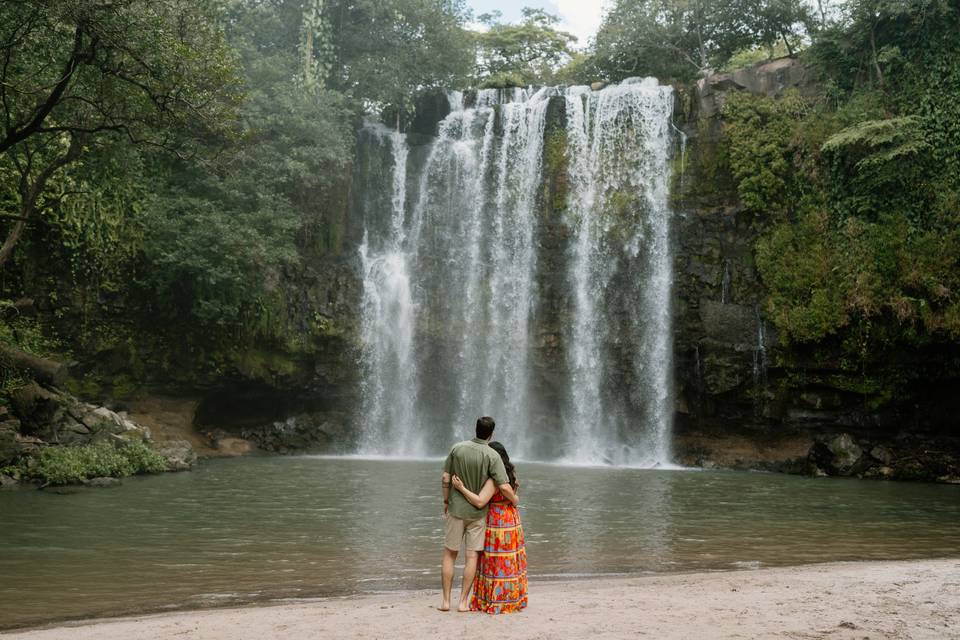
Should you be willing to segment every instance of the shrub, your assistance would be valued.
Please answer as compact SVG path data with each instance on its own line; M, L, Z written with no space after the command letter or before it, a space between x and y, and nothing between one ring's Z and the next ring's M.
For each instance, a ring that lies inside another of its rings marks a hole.
M72 447L51 447L41 450L39 454L22 462L20 466L22 475L42 482L49 485L61 485L77 483L96 477L124 477L140 473L156 473L166 470L166 460L143 443L132 443L117 447L104 443Z

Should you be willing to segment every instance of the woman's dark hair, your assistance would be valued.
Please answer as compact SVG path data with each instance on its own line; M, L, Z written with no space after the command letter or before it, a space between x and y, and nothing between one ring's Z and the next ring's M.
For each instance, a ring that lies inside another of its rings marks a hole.
M489 446L497 452L501 457L508 476L509 483L513 489L517 489L517 483L515 469L514 465L510 461L509 456L504 446L500 442L494 441L489 443Z

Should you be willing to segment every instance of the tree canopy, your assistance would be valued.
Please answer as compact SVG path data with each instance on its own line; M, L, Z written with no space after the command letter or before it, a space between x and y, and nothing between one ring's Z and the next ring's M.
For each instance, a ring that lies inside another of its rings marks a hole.
M486 25L487 30L477 34L477 66L476 75L479 84L489 86L521 86L550 83L559 68L571 59L571 45L577 40L574 35L556 29L560 19L540 9L524 8L522 21L518 24L508 24L500 22L501 15L497 13L480 15L480 22Z
M69 186L55 182L61 170L81 159L106 140L121 137L130 145L160 147L189 154L230 132L240 97L230 51L214 18L214 3L179 0L113 0L94 3L75 0L5 2L0 10L0 57L0 118L4 124L0 142L0 171L14 178L4 185L14 224L0 250L0 266L9 259L27 223L71 195Z
M595 70L607 79L617 81L630 76L653 76L686 80L705 75L720 67L738 51L758 46L769 46L780 39L789 45L802 34L809 19L809 10L798 0L617 0L606 15L596 38L592 59Z

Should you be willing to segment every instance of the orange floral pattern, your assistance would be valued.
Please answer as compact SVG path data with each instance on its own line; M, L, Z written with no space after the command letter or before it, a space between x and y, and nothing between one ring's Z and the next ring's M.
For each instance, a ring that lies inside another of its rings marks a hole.
M470 610L495 614L516 612L526 608L528 601L527 561L524 534L517 509L498 492L490 501L486 525L485 546L479 561L470 604Z

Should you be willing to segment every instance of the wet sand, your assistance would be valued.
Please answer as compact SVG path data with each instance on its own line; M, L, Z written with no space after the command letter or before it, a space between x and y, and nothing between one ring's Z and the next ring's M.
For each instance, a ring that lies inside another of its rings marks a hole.
M658 639L769 638L808 639L928 639L960 638L960 559L923 561L844 563L744 571L568 581L532 581L529 608L520 614L496 616L437 611L439 591L403 592L265 606L170 613L75 623L63 626L0 634L4 640L131 640L188 639L192 640L421 639L457 637L503 637L511 640L561 638L654 638Z

